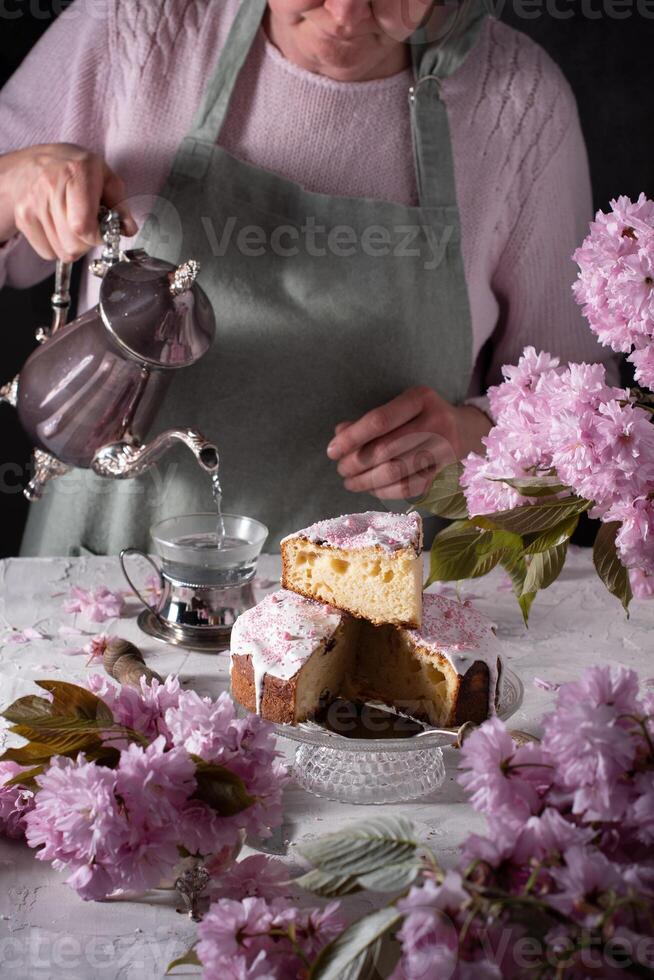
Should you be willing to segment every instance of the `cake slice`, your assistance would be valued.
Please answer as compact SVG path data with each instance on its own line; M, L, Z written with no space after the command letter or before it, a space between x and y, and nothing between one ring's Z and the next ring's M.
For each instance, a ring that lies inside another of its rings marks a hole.
M439 727L456 727L467 721L481 723L495 711L501 674L501 648L491 622L467 605L436 595L424 596L424 620L421 630L375 625L282 589L240 616L231 631L231 685L233 697L249 710L278 723L295 724L317 715L336 698L381 701L412 717Z
M330 604L375 624L390 624L419 628L421 621L422 597L422 522L419 515L370 511L321 521L284 538L281 543L282 583L284 588L324 603Z
M426 594L423 598L423 621L421 629L401 629L385 626L362 629L354 676L350 682L360 698L382 701L409 715L438 727L456 727L467 721L480 723L494 713L498 697L501 671L501 646L491 621L463 602L455 602L437 594Z
M353 663L358 623L342 611L299 596L292 592L280 590L264 598L258 605L239 616L231 630L231 689L233 697L246 708L273 722L296 724L316 714L319 709L337 696L343 686L345 676Z

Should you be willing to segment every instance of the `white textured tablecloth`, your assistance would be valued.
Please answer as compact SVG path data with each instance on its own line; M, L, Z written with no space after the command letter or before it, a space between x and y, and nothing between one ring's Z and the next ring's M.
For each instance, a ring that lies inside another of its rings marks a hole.
M0 839L0 978L10 980L37 977L76 980L147 980L162 977L169 962L188 948L196 934L192 922L176 913L173 897L156 891L137 901L82 902L63 882L64 877L37 860L25 844ZM525 701L510 725L535 732L554 695L534 685L534 676L559 683L576 678L586 666L614 661L637 669L644 681L654 674L652 663L654 602L634 602L629 621L616 600L609 596L593 572L590 552L573 549L561 579L538 597L532 608L529 630L525 630L516 601L499 573L466 585L461 593L497 622L507 661L525 682ZM90 632L112 632L138 643L152 667L163 675L173 672L201 693L215 695L228 685L228 655L195 653L160 644L140 633L136 623L139 603L130 600L126 617L97 625L63 611L63 599L72 585L124 587L116 558L84 558L80 559L11 559L0 562L0 709L25 694L38 692L33 680L48 677L80 682L94 667L85 666L86 658L67 654L89 638L59 635L60 626L76 626ZM385 805L378 810L407 814L446 863L451 862L459 844L469 831L482 829L483 821L471 811L455 781L456 752L446 749L447 779L442 788L431 796L407 804ZM320 800L293 786L287 792L282 840L289 840L289 861L293 863L293 845L365 817L370 808ZM278 556L263 556L259 568L259 596L276 585L280 567ZM22 645L9 641L10 630L36 627L49 637ZM0 719L0 747L12 741ZM187 967L183 973L199 972Z

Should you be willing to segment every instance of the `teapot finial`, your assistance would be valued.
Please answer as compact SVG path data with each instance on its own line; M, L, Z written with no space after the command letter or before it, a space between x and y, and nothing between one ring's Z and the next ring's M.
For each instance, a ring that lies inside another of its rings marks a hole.
M200 271L200 263L195 260L189 260L178 267L172 275L170 287L170 291L174 297L187 291L192 287Z

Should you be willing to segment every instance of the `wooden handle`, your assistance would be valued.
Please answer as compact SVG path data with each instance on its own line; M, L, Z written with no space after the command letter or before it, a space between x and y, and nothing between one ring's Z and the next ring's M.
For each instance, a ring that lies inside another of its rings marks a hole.
M141 651L134 645L128 641L121 639L110 640L103 656L103 665L109 675L124 685L133 687L140 690L141 684L141 678L145 678L146 683L151 683L154 678L163 684L161 676L146 665Z

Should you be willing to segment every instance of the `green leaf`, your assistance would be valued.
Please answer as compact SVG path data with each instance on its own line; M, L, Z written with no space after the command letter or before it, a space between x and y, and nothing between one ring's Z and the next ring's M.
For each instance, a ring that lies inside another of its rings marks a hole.
M522 594L535 593L539 590L548 588L558 577L563 568L567 552L567 542L551 547L548 551L538 553L533 555L529 564L523 585Z
M463 492L460 487L460 477L462 469L461 463L453 463L440 470L426 494L412 505L410 510L425 509L438 516L451 519L462 519L468 516L466 501Z
M569 487L559 482L558 478L546 476L535 476L530 478L525 477L521 478L493 478L490 482L501 482L509 486L518 491L522 496L532 497L551 496L566 490L570 491Z
M621 525L617 522L609 522L601 525L596 537L593 550L593 560L597 573L610 593L618 598L622 604L627 614L630 602L633 597L627 570L619 559L615 543L616 537Z
M535 592L524 592L524 585L527 575L527 565L523 556L514 554L501 560L502 565L510 576L514 592L523 616L525 626L528 626L528 621L530 610L536 594Z
M401 817L377 817L353 825L343 830L304 844L299 848L300 853L313 865L322 871L355 875L365 874L391 863L400 863L414 856L417 846L412 825L409 821Z
M479 542L477 549L479 555L485 555L497 552L512 552L521 553L523 549L523 541L520 535L504 530L499 529L490 531L488 534L483 535Z
M306 890L324 897L334 897L346 895L361 890L361 886L356 876L351 875L346 872L330 872L317 869L313 869L300 877L293 882Z
M526 535L524 540L525 546L523 554L530 555L545 551L562 544L568 541L578 526L579 520L579 515L573 515L555 526L549 530L540 534L532 535Z
M484 576L495 567L502 557L510 553L520 553L523 545L520 536L498 528L480 529L470 521L462 521L453 524L436 535L432 544L430 560L430 575L425 585L426 588L435 581L456 581Z
M240 777L225 767L205 761L196 756L191 756L197 765L195 775L197 786L192 798L196 798L207 804L221 816L232 816L243 811L256 802L255 798L249 795Z
M454 524L437 534L432 543L430 559L430 575L426 584L427 586L436 581L454 581L471 577L478 566L480 557L478 547L484 532L466 520ZM489 570L493 565L489 564Z
M395 864L359 876L357 880L361 888L378 892L397 892L402 891L409 887L420 873L421 865L418 859Z
M355 922L320 952L309 973L309 980L361 980L369 974L371 962L378 950L380 940L394 928L402 919L402 915L395 907L388 907L377 911Z
M471 517L471 522L481 528L493 529L498 527L521 535L550 530L567 519L587 511L591 505L589 501L572 496L567 498L552 500L545 500L541 503L535 504L529 504L509 510L494 513L488 517L483 515Z
M165 975L169 975L175 967L184 965L201 966L202 965L195 951L195 946L193 946L182 956L172 961L168 966Z

